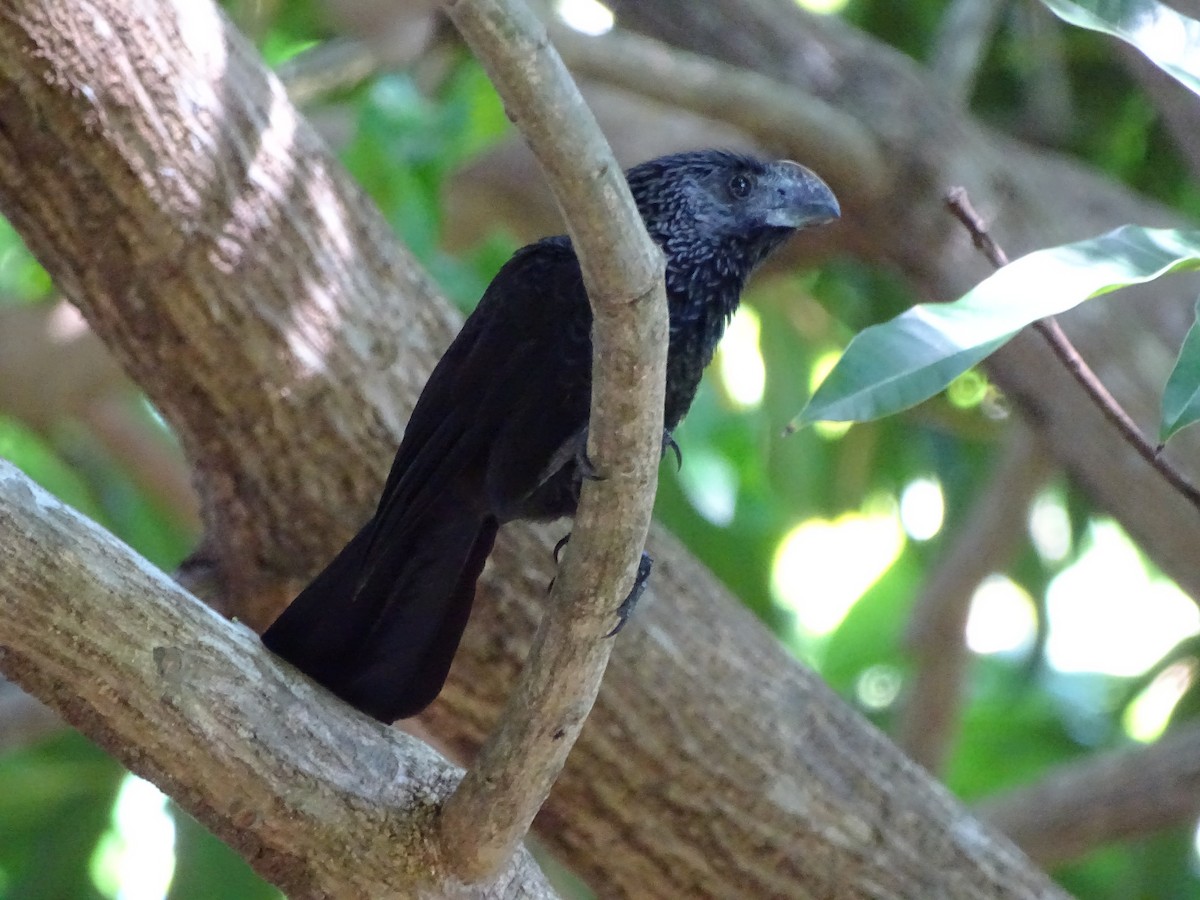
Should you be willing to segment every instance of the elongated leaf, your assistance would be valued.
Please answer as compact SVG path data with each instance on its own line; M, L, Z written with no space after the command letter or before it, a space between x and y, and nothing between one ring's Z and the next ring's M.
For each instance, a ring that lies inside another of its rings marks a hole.
M994 273L955 303L918 305L890 321L864 330L851 341L841 359L790 427L797 428L818 421L865 421L889 415L922 402L945 388L949 382L1002 346L1019 330L1033 321L1069 310L1085 300L1129 285L1150 281L1170 272L1200 268L1200 231L1124 227L1099 237L1032 253Z
M1196 318L1186 335L1177 360L1164 389L1159 439L1160 443L1164 443L1181 429L1200 420L1200 300L1197 301Z
M1110 34L1131 44L1162 69L1194 92L1200 95L1200 22L1178 12L1157 0L1043 0L1044 4L1060 18L1075 25Z

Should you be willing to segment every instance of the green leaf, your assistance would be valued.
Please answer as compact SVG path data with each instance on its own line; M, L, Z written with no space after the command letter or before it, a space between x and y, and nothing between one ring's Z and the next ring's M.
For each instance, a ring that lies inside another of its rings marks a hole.
M841 359L790 426L792 430L819 421L867 421L902 411L940 392L955 378L991 354L1029 323L1070 309L1086 300L1129 285L1147 282L1172 272L1200 268L1200 231L1123 227L1099 237L1032 253L999 270L953 304L920 304L886 323L865 329L851 341Z
M1196 318L1185 337L1177 360L1164 389L1159 437L1160 444L1164 443L1177 432L1200 419L1200 299L1196 307Z
M1200 22L1182 14L1156 0L1042 0L1054 14L1066 21L1081 27L1110 34L1131 44L1162 69L1194 92L1200 95Z

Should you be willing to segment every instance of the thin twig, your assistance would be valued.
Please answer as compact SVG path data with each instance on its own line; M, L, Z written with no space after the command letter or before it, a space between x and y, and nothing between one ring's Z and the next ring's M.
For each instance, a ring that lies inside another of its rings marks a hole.
M991 236L985 223L971 204L965 188L961 187L951 187L945 195L945 203L948 209L966 228L974 244L997 269L1007 265L1009 261L1008 257Z
M1134 421L1106 388L1078 352L1052 316L1033 323L1033 327L1044 337L1051 349L1103 414L1140 456L1157 471L1179 493L1200 511L1200 490L1160 454L1160 450L1145 437ZM986 224L971 205L965 189L960 186L947 190L945 201L947 208L966 228L974 244L997 269L1007 265L1009 259L988 232Z
M585 481L565 558L524 668L497 727L443 809L438 820L438 851L448 870L467 882L491 875L511 857L556 780L594 702L613 642L607 639L620 598L628 595L646 538L657 481L665 376L667 322L662 253L649 239L618 164L539 19L521 0L445 0L444 8L479 59L540 164L562 211L580 261L593 313L593 377L587 456L606 477Z

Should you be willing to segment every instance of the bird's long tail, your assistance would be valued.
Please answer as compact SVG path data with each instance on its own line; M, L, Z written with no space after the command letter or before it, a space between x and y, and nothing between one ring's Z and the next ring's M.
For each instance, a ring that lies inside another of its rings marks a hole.
M401 530L370 521L299 595L263 635L263 644L355 707L385 723L417 714L436 697L444 682L470 612L477 581L493 545L498 526L494 518L467 511L447 495L416 522L405 521Z

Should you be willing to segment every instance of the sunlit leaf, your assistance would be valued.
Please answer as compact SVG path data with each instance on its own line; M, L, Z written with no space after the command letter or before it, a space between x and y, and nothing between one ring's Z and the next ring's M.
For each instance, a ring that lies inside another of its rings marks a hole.
M1164 443L1181 429L1200 420L1200 301L1197 302L1196 317L1183 342L1179 356L1164 388L1159 439L1160 443Z
M1112 35L1130 43L1164 71L1174 77L1194 92L1200 95L1200 21L1184 15L1157 0L1043 0L1044 4L1059 17L1072 24Z
M1029 254L1000 269L955 303L917 305L889 322L867 328L853 339L838 363L791 425L796 428L820 421L867 421L907 409L943 390L952 380L991 354L1028 323L1069 310L1083 301L1129 285L1150 281L1170 272L1200 268L1200 232L1126 226L1099 237Z

